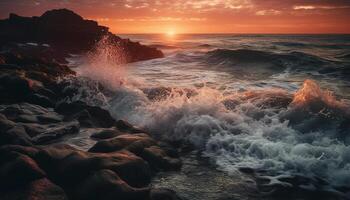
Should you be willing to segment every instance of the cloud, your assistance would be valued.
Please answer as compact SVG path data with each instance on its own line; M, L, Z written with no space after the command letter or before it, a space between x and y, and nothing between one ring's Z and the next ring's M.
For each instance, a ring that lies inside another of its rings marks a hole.
M293 7L294 10L308 10L323 9L327 10L336 9L345 9L350 8L350 6L321 6L305 5L298 5Z
M268 9L270 10L260 10L255 13L255 14L259 16L272 15L278 15L282 13L281 11L272 9Z

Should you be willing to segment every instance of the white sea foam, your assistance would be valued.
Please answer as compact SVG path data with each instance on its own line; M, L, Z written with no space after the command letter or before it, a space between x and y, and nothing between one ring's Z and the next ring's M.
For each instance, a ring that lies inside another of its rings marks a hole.
M213 87L206 84L199 86L188 85L188 87L162 87L149 89L150 85L145 84L136 77L129 77L121 66L111 65L108 58L109 50L94 54L94 61L83 65L79 74L104 82L113 91L108 98L108 109L116 119L124 119L147 130L156 137L168 140L180 140L189 142L199 149L203 150L205 156L209 157L219 168L228 172L236 172L241 167L249 167L260 170L267 170L269 174L275 175L284 174L302 174L306 176L315 176L325 179L333 185L350 185L350 140L348 135L350 127L345 124L349 121L349 104L342 100L338 100L329 92L321 89L314 80L306 80L301 88L296 93L279 89L265 87L258 90L254 87L245 87L240 91L220 89L220 85ZM150 98L150 95L159 95L159 98Z

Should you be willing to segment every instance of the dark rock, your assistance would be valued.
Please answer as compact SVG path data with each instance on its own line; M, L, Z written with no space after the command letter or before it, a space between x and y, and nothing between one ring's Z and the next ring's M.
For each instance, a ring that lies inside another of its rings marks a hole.
M23 126L17 125L5 131L1 130L0 131L0 146L8 144L17 144L21 145L28 146L32 145L31 139L26 132Z
M121 135L109 140L105 140L99 141L88 151L93 152L111 152L118 151L124 149L129 151L141 157L149 163L153 169L158 170L162 169L163 170L176 170L180 169L182 165L181 160L171 157L162 149L158 146L156 146L157 144L151 137L143 133L138 134L125 134Z
M14 14L10 14L9 18L4 20L0 20L0 45L7 45L14 42L21 43L38 43L38 46L43 46L40 44L49 44L54 53L58 52L58 56L50 56L57 60L62 60L62 55L67 55L70 53L82 53L91 50L97 41L101 40L104 37L108 37L111 45L115 45L124 52L125 62L132 62L162 57L164 56L162 52L154 48L142 45L137 42L132 42L127 39L122 39L109 32L107 27L99 26L96 21L88 20L84 20L82 17L71 11L66 9L59 9L45 12L41 17L22 17ZM45 55L51 55L44 50L36 50L39 57L45 57Z
M45 172L38 166L34 160L32 160L29 156L25 155L18 154L14 154L12 159L8 160L2 160L0 168L0 185L1 189L5 188L9 189L12 187L20 185L24 185L34 180L39 179L45 176Z
M151 172L147 163L139 157L127 151L121 151L110 153L91 153L79 151L67 145L51 145L46 147L36 156L36 160L55 182L61 186L67 191L72 192L77 185L93 172L105 169L109 169L113 171L131 186L136 187L143 187L150 183Z
M78 122L76 121L72 121L70 122L62 122L51 127L50 127L44 132L32 138L32 141L37 144L43 144L47 143L64 136L70 134L74 134L79 132L80 126Z
M35 180L31 182L24 186L20 187L13 188L10 190L0 193L0 199L5 200L15 200L13 199L20 200L68 200L68 199L64 191L59 187L46 178L42 178L42 179Z
M175 191L169 189L163 188L155 188L150 191L150 200L181 200L181 198L176 195Z
M144 148L152 146L156 144L156 142L146 134L142 133L138 134L127 134L121 135L109 140L105 140L99 141L88 151L93 152L111 152L126 149L134 153L138 153L142 152Z
M30 82L24 78L19 76L15 74L7 74L5 73L0 75L0 103L5 103L13 101L22 101L30 94L32 89L31 90Z
M49 179L45 178L37 180L36 180L30 183L25 193L24 194L24 199L33 200L68 200L68 199L64 191L58 186L52 183Z
M0 113L1 113L7 117L8 119L18 123L19 122L27 123L48 124L53 123L60 122L63 120L63 116L55 112L51 109L45 108L38 105L35 105L26 103L22 103L20 104L13 104L4 106L1 108L0 106Z
M124 120L118 120L115 125L116 125L116 127L120 130L131 133L143 133L146 132L142 130L135 127L126 121Z
M156 146L150 146L152 147L145 148L141 154L140 156L144 159L149 162L152 167L156 169L173 170L178 170L181 168L182 164L180 159L172 158L167 155L165 151L163 151L160 147Z
M5 115L1 114L0 115L0 130L2 131L6 131L11 128L15 126L15 123L14 122L7 119Z
M98 139L108 139L116 137L123 134L127 134L122 132L121 132L118 130L113 129L111 130L103 130L99 132L95 133L94 132L91 136L91 138Z
M72 120L72 119L76 119L80 122L83 127L98 127L107 128L112 127L116 123L108 111L96 106L90 106L85 103L80 101L75 101L77 102L69 103L65 102L58 104L56 108L54 109L59 113L65 115L67 119Z
M47 97L39 94L34 93L36 94L33 94L29 95L26 99L27 102L34 104L40 105L46 107L54 107L55 104Z
M124 181L114 172L110 170L101 170L92 174L85 179L78 187L77 191L75 191L75 198L83 200L93 200L97 199L112 200L116 199L133 200L146 199L149 193L149 188L134 188L130 186Z

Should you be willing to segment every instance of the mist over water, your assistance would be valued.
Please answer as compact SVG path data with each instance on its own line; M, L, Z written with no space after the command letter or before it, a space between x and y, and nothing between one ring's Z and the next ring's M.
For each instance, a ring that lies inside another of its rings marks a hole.
M162 49L167 55L163 58L124 65L116 64L115 59L122 59L122 54L116 56L106 41L102 41L95 50L79 60L80 65L76 70L81 77L81 82L76 84L80 87L88 88L91 94L80 94L75 97L107 108L116 119L125 119L137 126L144 128L156 137L166 140L190 142L215 164L219 169L229 173L239 173L239 168L249 167L262 172L262 176L274 177L299 175L315 180L303 186L311 190L321 185L327 190L350 185L350 61L347 57L350 53L350 36L315 36L215 35L187 35L168 38L158 35L128 35L133 39ZM99 87L98 83L82 77L86 77L103 83L103 87ZM327 184L321 183L318 179L324 180Z

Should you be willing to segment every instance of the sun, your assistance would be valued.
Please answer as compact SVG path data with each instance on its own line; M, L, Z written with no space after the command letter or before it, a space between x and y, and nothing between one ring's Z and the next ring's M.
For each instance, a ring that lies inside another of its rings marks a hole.
M174 30L170 30L166 32L166 34L168 37L172 37L176 35L175 31Z

